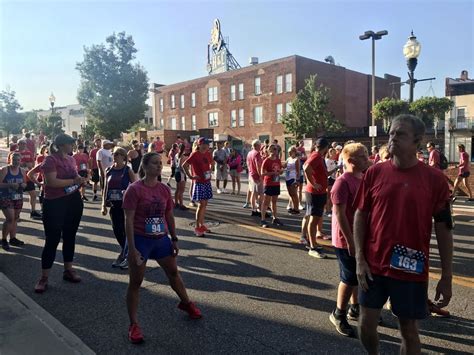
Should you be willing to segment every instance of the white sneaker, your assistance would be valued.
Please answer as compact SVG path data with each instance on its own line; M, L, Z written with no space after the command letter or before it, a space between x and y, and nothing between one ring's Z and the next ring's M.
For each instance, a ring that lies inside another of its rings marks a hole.
M300 204L299 207L300 210L304 210L306 208L304 206Z
M243 208L249 208L249 203L246 202L243 206Z
M326 254L323 252L321 247L317 247L317 248L309 250L308 255L309 255L316 258L320 259L324 259L326 258Z
M222 192L222 190L218 188L216 191L217 191L217 194L221 194Z
M227 192L225 188L224 187L221 191L222 194L226 194Z

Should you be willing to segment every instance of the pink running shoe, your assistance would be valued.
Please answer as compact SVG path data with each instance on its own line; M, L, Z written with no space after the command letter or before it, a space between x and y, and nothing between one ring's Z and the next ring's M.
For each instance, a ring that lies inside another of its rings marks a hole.
M202 314L199 308L192 302L190 302L187 304L181 302L178 304L178 308L188 313L189 317L192 319L198 319L202 318Z
M143 342L144 340L144 338L141 330L138 324L134 323L129 326L128 335L129 341L134 344L139 344Z

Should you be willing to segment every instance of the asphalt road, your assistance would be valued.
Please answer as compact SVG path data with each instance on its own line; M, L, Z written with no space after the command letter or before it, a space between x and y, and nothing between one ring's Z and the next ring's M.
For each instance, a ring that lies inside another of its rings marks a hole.
M328 247L329 258L325 260L314 259L296 242L300 218L283 214L285 226L280 232L274 229L264 230L257 226L258 220L248 217L250 210L241 208L245 196L218 195L210 204L211 221L220 223L204 238L195 237L192 233L193 212L176 212L176 217L181 250L178 263L190 296L200 307L204 316L203 320L193 321L176 308L178 299L169 286L162 270L154 262L149 262L141 293L139 317L147 341L139 346L130 345L127 339L128 321L124 299L128 278L127 272L113 269L111 265L119 250L112 233L109 219L100 215L99 203L86 202L82 222L78 233L75 262L84 281L78 285L62 282L62 258L59 250L50 279L50 287L44 295L34 294L33 287L40 273L40 257L44 239L41 221L29 220L29 210L25 208L19 228L19 237L27 243L23 248L12 248L10 253L0 250L0 270L34 300L72 331L92 349L100 354L211 353L363 353L359 340L345 338L336 333L328 317L335 304L336 286L338 282L338 266L334 255ZM453 316L449 319L429 318L421 323L423 352L430 353L468 354L474 351L474 321L472 301L474 297L474 267L472 260L474 245L474 206L461 201L457 205L454 266L456 276L453 287L454 296L449 308ZM398 353L399 340L396 319L385 309L382 315L387 326L380 328L381 353ZM433 248L430 292L432 296L440 260ZM280 204L281 211L285 211L286 201ZM326 220L325 227L329 233L329 225Z

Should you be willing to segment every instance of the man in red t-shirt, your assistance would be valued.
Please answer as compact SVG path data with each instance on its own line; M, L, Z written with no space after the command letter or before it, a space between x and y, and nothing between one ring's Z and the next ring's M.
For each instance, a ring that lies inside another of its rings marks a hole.
M449 191L445 176L440 170L429 167L417 160L416 153L419 145L423 138L425 127L420 119L411 115L400 115L393 120L390 128L388 145L392 159L372 166L367 170L357 194L355 202L357 208L354 225L354 237L356 252L357 275L359 286L359 301L361 306L360 325L360 336L362 343L369 354L379 353L377 329L381 309L389 297L393 313L398 317L402 339L401 353L414 354L421 353L421 346L418 334L418 320L427 317L427 303L428 265L433 216L435 221L435 230L441 263L441 277L436 289L435 303L440 309L448 305L452 295L452 220L449 201Z
M307 224L307 235L310 246L309 255L318 258L326 258L322 248L316 241L316 236L317 226L323 217L324 208L327 202L328 174L324 158L329 148L329 142L324 138L318 138L315 144L316 149L309 157L304 165L304 172L307 183L305 192L306 206L306 218L310 219Z
M261 171L262 157L260 152L261 148L261 144L260 140L255 139L252 143L253 148L247 155L246 161L248 170L248 180L249 185L248 187L251 192L250 198L252 209L251 216L261 216L257 209L257 201L259 206L262 206L263 198L263 183L262 178L260 175Z
M90 151L89 156L89 169L91 169L91 177L93 192L93 201L97 201L98 200L97 191L97 187L99 183L100 179L99 170L96 158L98 150L101 149L102 145L101 138L96 138L94 141L94 148Z
M432 142L428 142L427 145L427 149L429 153L429 156L428 165L435 168L440 169L440 155L439 151L435 148L435 144Z
M154 151L158 153L158 154L162 154L164 150L164 141L161 141L160 137L158 136L154 139L156 140L152 143L151 144L152 150L149 151Z
M205 138L200 137L197 142L198 150L192 153L187 160L183 163L182 167L187 176L194 181L192 201L198 201L198 206L196 212L196 217L195 236L202 236L207 232L211 231L206 227L204 222L205 218L205 214L208 202L213 196L211 182L211 176L214 164L212 156L209 150L209 141ZM190 174L189 167L192 167L193 174Z

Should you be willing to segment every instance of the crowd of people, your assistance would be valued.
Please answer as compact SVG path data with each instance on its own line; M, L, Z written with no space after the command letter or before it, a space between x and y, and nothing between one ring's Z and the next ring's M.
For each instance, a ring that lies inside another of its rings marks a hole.
M207 205L213 197L212 176L214 176L216 194L228 194L227 185L230 174L233 195L241 195L241 174L246 171L249 179L244 208L251 207L251 216L258 217L261 228L281 228L283 224L278 206L283 183L288 193L287 213L293 216L301 215L301 243L307 247L308 255L320 259L327 258L319 239L331 239L340 268L335 310L328 316L337 331L344 336L354 336L355 332L347 320L359 320L361 341L369 353L378 353L377 325L381 322L380 310L386 303L399 319L404 353L420 353L417 320L426 317L429 311L442 317L450 314L444 309L451 297L452 222L451 205L461 182L467 188L469 201L473 201L469 183L469 157L463 145L459 145L459 173L451 192L443 171L442 156L431 141L427 143L429 157L426 162L421 148L425 126L417 117L402 114L392 122L388 144L372 147L370 157L366 146L351 140L342 145L319 137L308 150L303 140L288 149L288 159L283 160L283 151L277 140L261 142L257 140L239 150L232 148L229 142L217 142L212 151L210 139L202 137L192 143L178 136L167 152L165 143L159 137L149 140L133 140L128 148L97 136L91 144L61 133L48 145L44 134L38 148L28 132L22 139L12 141L7 165L0 170L0 205L5 216L2 232L2 246L5 250L25 244L16 237L16 228L23 203L23 192L28 192L32 218L43 219L45 243L41 257L41 275L35 287L37 293L45 293L59 242L63 241L64 280L74 283L82 281L73 266L76 233L81 220L87 188L92 189L92 201L101 201L101 214L109 214L113 231L120 251L112 267L129 270L130 280L127 292L127 305L130 321L129 338L132 343L141 343L144 338L138 323L139 292L148 259L156 260L167 275L170 285L180 299L178 307L194 319L202 318L201 311L189 297L177 267L176 258L179 250L173 210L196 207L194 233L199 238L210 232L206 220ZM429 244L433 217L435 221L435 230L441 259L442 275L433 303L427 297ZM323 218L331 218L331 237L323 232ZM172 170L166 182L162 182L162 170L165 162ZM39 187L41 212L36 209L36 186ZM186 184L190 185L188 207L184 202Z

